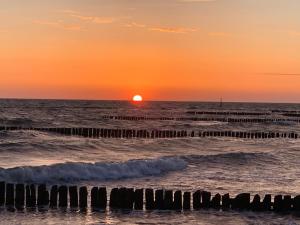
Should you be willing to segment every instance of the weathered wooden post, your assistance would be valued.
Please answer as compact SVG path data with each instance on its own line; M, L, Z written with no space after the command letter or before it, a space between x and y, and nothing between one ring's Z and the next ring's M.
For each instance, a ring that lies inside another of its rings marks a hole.
M68 206L68 190L67 186L63 186L65 185L61 186L58 189L59 203L59 207L60 207L64 208Z
M146 210L153 210L155 207L154 197L154 193L153 189L146 189L145 193L146 203Z
M69 192L70 206L71 208L75 208L78 207L78 191L77 186L70 186L69 188Z
M210 207L211 193L206 191L202 191L201 193L201 197L202 203L201 201L200 207L204 208L208 208Z
M100 187L98 190L98 195L97 200L98 204L97 204L100 209L106 209L107 205L107 192L106 187Z
M49 193L46 188L46 185L44 184L42 184L38 186L38 190L37 203L38 206L45 206L49 204Z
M282 195L277 195L274 197L274 201L273 210L276 212L282 212L283 210L283 202Z
M173 209L176 210L182 210L182 193L179 189L178 191L175 191L174 196Z
M173 204L173 191L171 190L166 190L164 196L163 209L167 210L171 210L173 207L172 208Z
M184 192L183 197L183 209L186 210L190 210L191 208L191 193L189 192Z
M262 203L262 210L266 211L270 211L271 209L271 204L272 206L271 199L272 198L270 194L269 194L265 195L265 196Z
M5 203L5 182L0 182L0 206L3 206Z
M230 195L228 193L223 195L222 196L222 208L223 210L230 209L231 203Z
M17 184L16 187L16 191L15 206L18 209L22 209L24 208L25 196L25 188L24 184Z
M87 207L87 200L88 194L87 187L83 186L84 187L80 187L79 192L79 205L80 209L86 209Z
M50 207L53 208L57 208L58 202L58 187L59 186L55 185L51 187L50 194Z
M201 206L201 191L199 190L193 193L193 209L195 210L199 210Z
M136 189L134 193L134 209L137 210L143 210L143 200L144 190L142 189Z
M252 203L251 204L251 209L254 211L261 211L261 203L260 196L257 194L256 194L253 199Z
M250 208L250 194L248 193L240 193L242 194L238 194L234 199L232 203L232 209L234 209L245 210Z
M283 199L283 211L291 211L292 207L292 199L290 195L285 195Z
M100 207L98 205L98 187L93 187L91 190L91 208L96 208Z
M120 203L119 194L119 190L118 188L114 188L111 190L110 197L110 208L113 209L119 208Z
M296 196L293 198L293 210L299 212L300 210L300 195Z
M220 209L221 205L221 196L218 192L212 199L211 202L211 207L215 209Z
M14 191L14 184L8 183L6 185L6 206L13 207L14 205L15 198Z
M155 208L161 210L163 210L163 206L164 206L163 202L164 198L164 190L160 189L161 190L156 190L155 193Z

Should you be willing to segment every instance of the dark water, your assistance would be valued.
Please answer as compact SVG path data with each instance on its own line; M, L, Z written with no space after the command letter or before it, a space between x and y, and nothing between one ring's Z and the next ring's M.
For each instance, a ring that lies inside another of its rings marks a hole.
M300 151L300 140L281 139L249 140L229 138L195 138L154 140L130 139L88 139L77 137L66 137L43 132L31 131L0 131L0 180L15 182L62 184L106 185L108 188L117 186L166 188L186 190L206 189L214 193L230 193L249 192L253 194L290 194L295 195L300 193ZM164 116L177 117L196 116L186 114L187 111L237 111L270 112L270 114L258 118L289 118L280 113L271 110L300 111L300 104L270 104L224 103L222 108L216 103L144 102L140 104L133 104L129 102L107 101L68 101L0 100L0 126L47 127L81 127L155 129L216 130L300 132L300 124L292 122L264 123L237 123L186 121L123 121L103 119L108 115L148 116L155 117ZM234 224L299 224L300 218L293 216L268 213L246 213L209 211L180 213L168 212L92 213L48 211L43 213L27 212L8 212L0 209L1 224L97 224L101 223L114 224ZM257 116L229 116L234 117L252 118ZM197 117L209 117L209 115L197 115Z

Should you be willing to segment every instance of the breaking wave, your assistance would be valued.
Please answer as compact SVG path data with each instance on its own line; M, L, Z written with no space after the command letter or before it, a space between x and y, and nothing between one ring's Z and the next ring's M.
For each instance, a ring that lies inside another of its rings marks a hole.
M104 162L90 163L70 162L45 166L30 167L30 166L10 168L11 169L0 169L0 179L10 182L39 183L69 183L83 181L97 181L114 180L134 178L138 178L146 176L158 176L172 171L181 170L187 167L187 164L184 160L177 157L163 157L163 158L144 160L132 160L125 162L106 163Z

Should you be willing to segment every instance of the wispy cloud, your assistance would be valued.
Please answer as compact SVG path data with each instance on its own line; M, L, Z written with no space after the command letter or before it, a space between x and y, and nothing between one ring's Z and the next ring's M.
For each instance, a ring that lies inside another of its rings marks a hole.
M62 10L58 12L66 14L69 16L85 22L88 22L98 24L110 24L115 22L116 20L117 22L117 18L111 17L103 17L95 16L85 15L77 11L71 10Z
M261 75L274 76L300 76L300 73L260 73Z
M32 21L36 24L41 25L49 26L55 28L66 30L75 31L80 31L82 29L80 25L72 24L66 24L62 22L64 21L54 21L56 22L49 21L37 20Z
M187 3L204 3L211 2L215 2L218 0L178 0L178 2Z
M230 33L224 32L212 32L208 33L209 36L220 37L230 37L234 36Z
M176 28L170 27L153 27L148 29L151 31L167 33L169 33L184 34L194 32L198 30L196 29L190 28L176 27L178 28L174 27Z
M123 26L131 28L133 27L140 28L146 28L147 26L147 25L139 23L133 22L129 23L128 23Z
M300 31L288 31L288 34L293 37L300 37Z

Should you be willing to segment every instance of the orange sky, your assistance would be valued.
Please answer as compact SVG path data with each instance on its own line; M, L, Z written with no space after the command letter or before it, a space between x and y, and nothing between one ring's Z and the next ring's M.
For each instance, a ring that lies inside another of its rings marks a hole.
M138 93L148 100L173 100L218 101L221 95L225 101L253 101L300 102L300 0L140 0L28 0L24 1L14 0L0 0L0 98L50 98L93 99L131 99L131 96Z

